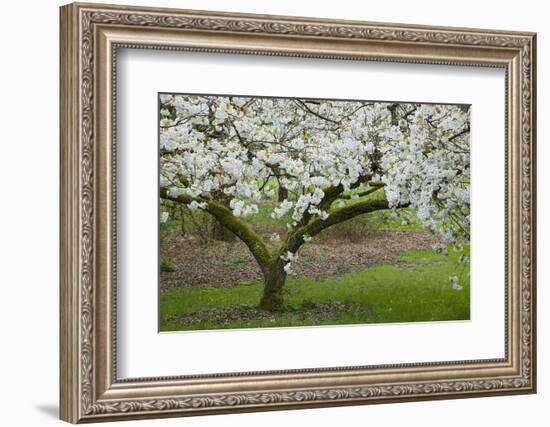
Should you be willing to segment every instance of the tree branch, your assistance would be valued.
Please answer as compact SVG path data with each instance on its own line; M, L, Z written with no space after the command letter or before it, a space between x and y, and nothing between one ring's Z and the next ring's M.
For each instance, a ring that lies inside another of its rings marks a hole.
M342 194L345 190L342 184L332 187L324 188L323 190L325 195L322 201L318 206L322 209L327 210L335 200L339 199ZM366 182L367 182L372 178L369 176L361 176L355 183L350 186L350 189L355 189Z
M303 109L313 115L323 120L334 123L339 125L341 122L330 118L320 114L311 109L307 104L302 101L298 99L295 99L296 103Z
M270 255L266 245L260 236L244 221L234 215L230 209L215 201L206 200L189 196L190 195L183 194L176 197L168 195L167 188L160 188L160 197L166 200L169 200L187 205L193 201L205 203L207 208L203 209L213 216L225 227L232 232L243 241L251 252L262 270L267 269L270 262Z
M329 214L329 217L325 220L318 218L309 223L305 228L305 233L312 237L328 227L351 219L359 215L385 209L389 209L389 205L386 199L381 200L368 200L341 208Z
M450 142L463 135L470 132L470 128L468 124L462 131L461 131L454 135L449 138L448 139L449 143Z
M353 218L359 215L389 208L389 203L385 200L367 200L363 202L344 207L333 212L329 216L326 220L316 218L308 224L295 230L288 239L287 247L290 252L295 253L304 242L303 236L306 235L312 237L318 234L325 229ZM398 206L400 207L407 207L409 204Z
M338 197L340 199L352 199L354 195L358 197L358 198L367 196L377 191L384 186L376 186L371 188L370 188L362 192L353 194L343 194Z

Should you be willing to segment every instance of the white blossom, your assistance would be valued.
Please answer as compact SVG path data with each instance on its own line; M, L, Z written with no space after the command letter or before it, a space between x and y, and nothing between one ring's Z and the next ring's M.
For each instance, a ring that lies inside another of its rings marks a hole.
M437 253L444 255L448 255L448 249L447 245L439 243L437 244L432 245L432 250Z
M275 208L271 215L273 217L271 218L279 219L285 215L292 207L293 206L293 202L286 200L285 200L276 208Z
M193 210L200 209L204 209L207 207L207 203L205 202L198 202L194 200L187 205L189 209Z
M383 192L391 209L407 206L415 210L419 221L428 229L438 232L446 243L465 241L469 238L470 218L470 172L469 109L463 106L428 104L400 104L380 102L314 100L226 96L174 95L162 94L161 99L160 139L161 167L160 184L170 197L188 196L200 200L210 200L222 195L235 217L247 218L258 213L260 203L265 199L273 200L277 195L273 182L290 194L286 199L271 205L271 217L275 219L289 218L286 225L290 231L310 220L327 220L335 208L344 208L345 201L338 198L331 209L323 204L326 188L342 186L346 197L359 204L367 182L375 182L384 186ZM206 209L207 202L194 201L188 204L191 209Z
M463 289L463 285L462 287L459 283L459 280L457 276L450 276L449 279L451 283L451 287L454 291L455 290L459 291Z
M290 262L296 259L297 259L297 255L296 255L289 251L287 251L287 253L283 255L280 256L280 257L282 260Z

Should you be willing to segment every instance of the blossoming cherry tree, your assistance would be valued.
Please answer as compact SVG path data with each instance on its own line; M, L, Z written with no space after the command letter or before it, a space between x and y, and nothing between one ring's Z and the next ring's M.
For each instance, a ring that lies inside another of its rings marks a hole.
M379 210L407 207L414 209L425 228L438 233L449 243L469 239L470 185L470 130L468 106L331 100L162 94L160 100L160 198L205 211L246 245L259 265L264 278L264 290L259 306L271 311L281 309L283 304L283 288L299 248L327 228L355 217ZM286 234L272 236L268 242L246 221L258 213L261 204L272 206L271 216L286 224ZM167 221L167 213L161 212L161 220Z

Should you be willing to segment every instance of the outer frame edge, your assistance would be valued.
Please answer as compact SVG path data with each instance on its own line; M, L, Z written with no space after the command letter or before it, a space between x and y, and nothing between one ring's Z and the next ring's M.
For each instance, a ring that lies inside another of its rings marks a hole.
M60 109L59 123L60 143L59 153L60 165L59 237L60 265L59 299L60 305L59 332L59 377L60 381L59 398L59 418L64 421L75 423L79 421L79 357L78 286L78 169L79 165L78 146L78 65L77 58L78 54L77 37L78 22L76 14L77 9L75 5L66 5L59 8L60 33L59 37L60 59L59 95Z

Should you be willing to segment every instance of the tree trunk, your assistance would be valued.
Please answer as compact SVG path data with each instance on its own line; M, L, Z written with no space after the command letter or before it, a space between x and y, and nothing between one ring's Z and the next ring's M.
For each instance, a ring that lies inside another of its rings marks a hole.
M288 198L288 190L279 184L278 191L278 201L281 202L282 202Z
M284 261L278 258L270 264L264 271L264 290L262 298L260 302L260 307L271 312L281 310L283 305L283 289L286 278L286 273L284 270Z

